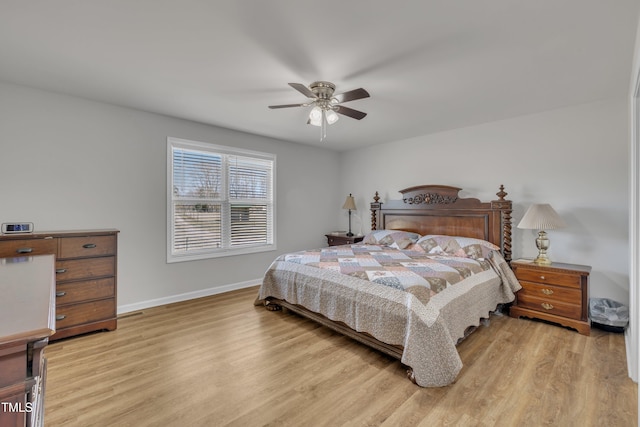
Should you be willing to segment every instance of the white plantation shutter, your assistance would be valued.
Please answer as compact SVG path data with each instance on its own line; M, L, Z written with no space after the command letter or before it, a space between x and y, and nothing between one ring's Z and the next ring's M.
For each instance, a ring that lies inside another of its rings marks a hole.
M168 176L170 199L168 234L169 232L168 262L197 259L246 253L275 249L274 236L274 176L275 156L263 153L250 152L233 148L168 138L169 169Z
M273 238L270 234L271 217L269 206L272 191L271 162L259 159L236 156L230 156L228 166L230 209L231 216L230 227L230 246L239 246L257 244L265 244Z
M222 155L202 152L180 148L173 148L174 190L177 196L205 198L216 198L220 196L222 184L221 182L222 172Z
M268 210L266 205L250 205L246 204L236 205L231 204L231 219L230 242L231 246L238 246L258 244L266 244L269 240L269 223Z

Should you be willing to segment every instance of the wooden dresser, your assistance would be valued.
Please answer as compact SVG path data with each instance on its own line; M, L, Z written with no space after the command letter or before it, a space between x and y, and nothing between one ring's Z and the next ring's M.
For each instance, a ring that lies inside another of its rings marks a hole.
M516 260L511 263L512 268L522 287L516 294L516 301L510 309L510 314L513 318L522 316L541 319L576 329L580 334L590 335L590 325L588 316L589 284L590 266L559 263L554 263L548 266L536 264L529 260Z
M44 397L46 374L46 362L44 351L50 337L55 331L55 257L51 255L0 258L0 287L2 294L0 301L0 426L42 426L44 417Z
M0 235L0 257L31 256L45 254L52 254L56 256L56 332L50 340L60 339L83 333L106 329L113 330L117 327L116 313L117 279L117 240L118 230L89 230L42 232L24 234Z

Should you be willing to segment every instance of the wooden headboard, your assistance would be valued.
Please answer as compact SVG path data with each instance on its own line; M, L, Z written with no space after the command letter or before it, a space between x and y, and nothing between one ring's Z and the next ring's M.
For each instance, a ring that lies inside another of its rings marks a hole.
M512 202L505 199L506 193L502 184L497 195L500 199L488 202L482 202L475 198L460 198L458 194L461 188L441 185L421 185L401 190L402 199L386 201L383 205L377 191L371 204L371 230L393 229L411 231L424 235L429 234L438 234L479 238L493 243L500 247L506 261L510 263L512 255L511 241L512 231L511 217L512 209Z

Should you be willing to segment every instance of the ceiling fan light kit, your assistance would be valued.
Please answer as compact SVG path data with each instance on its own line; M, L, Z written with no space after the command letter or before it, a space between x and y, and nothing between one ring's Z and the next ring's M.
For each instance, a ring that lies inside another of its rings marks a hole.
M361 88L345 92L334 96L335 86L333 83L322 81L317 81L310 84L309 87L299 83L289 83L290 86L312 100L311 102L299 104L290 104L269 106L269 108L274 109L294 107L304 107L313 106L309 114L308 124L321 127L321 142L326 136L326 126L335 123L339 118L338 113L359 120L365 117L366 113L340 105L341 103L369 97L369 93L365 90Z

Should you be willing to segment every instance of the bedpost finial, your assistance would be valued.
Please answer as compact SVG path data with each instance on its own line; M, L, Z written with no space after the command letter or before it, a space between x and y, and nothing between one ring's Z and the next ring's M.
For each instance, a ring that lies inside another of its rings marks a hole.
M375 203L378 203L380 199L379 194L376 190L375 195L373 198Z
M504 185L501 184L499 189L501 190L497 193L496 194L499 198L500 201L505 200L504 198L509 194L504 191Z

